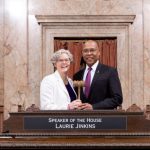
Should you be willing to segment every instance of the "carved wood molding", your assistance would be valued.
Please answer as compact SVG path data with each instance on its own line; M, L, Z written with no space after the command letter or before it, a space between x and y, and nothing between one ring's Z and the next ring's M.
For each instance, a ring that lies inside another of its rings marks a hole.
M150 105L146 105L145 114L147 120L150 120Z
M125 110L121 107L123 106L118 107L116 111L117 113L117 111L122 112L143 112L143 110L135 104L133 104L126 110ZM20 105L18 105L18 112L36 112L40 111L40 108L38 107L34 104L32 104L32 105L28 107L25 111L22 110ZM150 113L150 108L149 104L146 108L145 114L146 113ZM105 110L105 112L108 111L109 113L109 110ZM85 112L81 110L80 110L80 112ZM53 111L52 109L51 111ZM94 111L96 111L95 109Z
M117 111L120 112L144 112L145 118L148 120L150 120L150 105L146 105L146 109L144 111L139 107L135 104L133 104L126 110L122 109L122 107L121 106L117 108ZM26 111L22 110L22 106L18 105L18 112L39 112L40 110L41 109L34 104L32 104L32 105L25 110ZM82 114L84 112L83 110Z
M27 111L25 112L36 112L40 111L39 107L38 107L34 104L33 104L25 110Z
M142 112L142 109L135 104L133 104L125 111L128 112Z

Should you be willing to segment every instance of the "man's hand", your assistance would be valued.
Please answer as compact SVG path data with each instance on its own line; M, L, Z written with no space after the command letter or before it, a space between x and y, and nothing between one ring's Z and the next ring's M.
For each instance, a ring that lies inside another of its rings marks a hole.
M78 105L77 109L80 110L93 110L93 108L91 104L87 103L83 103L80 105Z

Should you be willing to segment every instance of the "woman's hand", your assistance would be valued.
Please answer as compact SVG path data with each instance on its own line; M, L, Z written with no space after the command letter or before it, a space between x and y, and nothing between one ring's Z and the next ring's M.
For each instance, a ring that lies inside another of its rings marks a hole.
M68 109L73 110L74 109L78 109L78 106L79 108L82 104L82 101L79 99L77 99L73 101L68 105Z

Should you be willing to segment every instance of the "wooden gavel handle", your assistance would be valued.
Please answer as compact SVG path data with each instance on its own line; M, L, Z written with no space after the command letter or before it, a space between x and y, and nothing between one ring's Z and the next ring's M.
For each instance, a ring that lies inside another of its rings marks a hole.
M78 86L78 99L80 99L80 86Z

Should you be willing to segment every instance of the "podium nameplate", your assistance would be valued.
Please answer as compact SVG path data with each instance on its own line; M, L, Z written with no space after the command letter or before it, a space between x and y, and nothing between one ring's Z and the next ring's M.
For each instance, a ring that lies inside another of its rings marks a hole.
M121 132L128 133L134 133L134 132L138 133L145 132L149 131L150 124L149 120L146 120L144 115L143 112L121 112L113 110L105 110L97 111L99 110L85 111L58 111L54 110L56 111L48 111L30 112L10 113L11 117L5 122L5 131L8 131L14 133L40 133L45 134L45 133L61 135L75 135L73 134L82 135L90 135L92 134L97 135L107 133L123 133Z
M91 129L106 130L127 130L127 117L125 116L109 116L91 117L60 117L36 116L24 116L24 130L55 130L59 129L68 130L72 129L79 130Z

